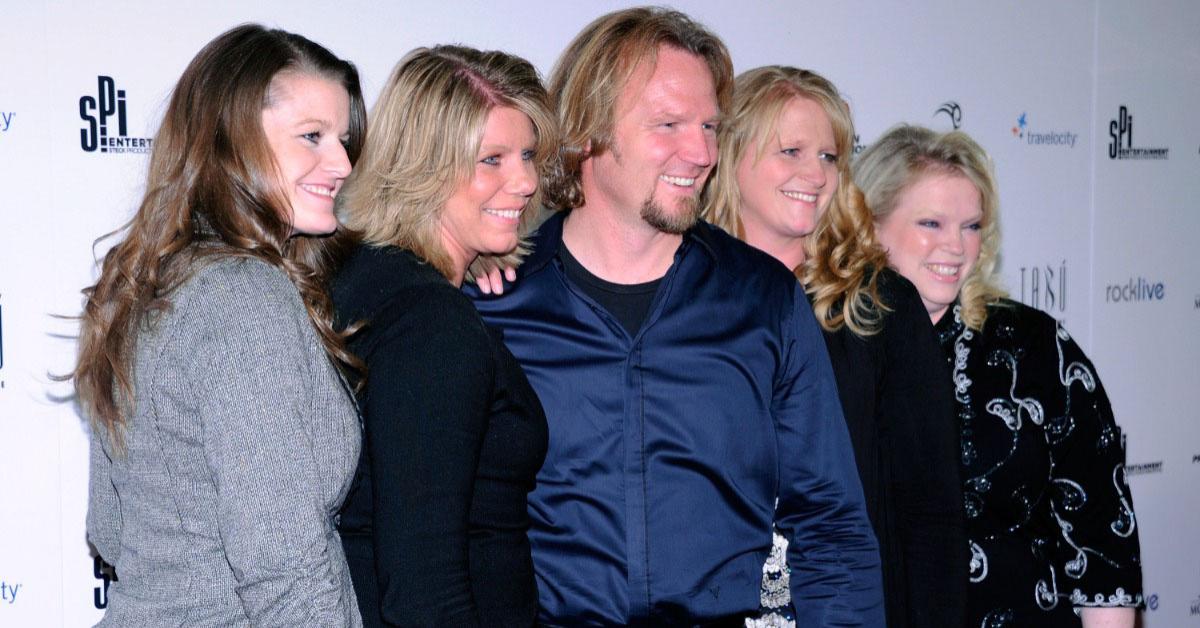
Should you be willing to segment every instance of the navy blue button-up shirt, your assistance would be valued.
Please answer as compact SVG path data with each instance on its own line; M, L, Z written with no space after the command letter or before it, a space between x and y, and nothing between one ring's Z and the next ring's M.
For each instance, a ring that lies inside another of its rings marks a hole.
M708 224L700 223L685 235L639 334L632 338L613 316L569 281L558 258L564 214L558 213L541 226L516 282L499 298L471 293L486 322L503 330L506 343L522 365L546 411L550 432L549 452L529 499L530 533L543 622L552 625L690 624L757 610L763 563L770 549L772 520L790 541L791 590L799 626L883 626L879 560L822 336L799 284L781 264Z

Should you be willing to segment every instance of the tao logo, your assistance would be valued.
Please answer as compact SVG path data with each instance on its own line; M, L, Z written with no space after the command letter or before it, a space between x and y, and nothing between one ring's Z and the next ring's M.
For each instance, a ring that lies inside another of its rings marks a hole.
M1048 312L1064 312L1067 304L1066 297L1067 289L1067 264L1065 259L1060 262L1057 268L1053 265L1026 267L1020 267L1020 300L1030 306Z

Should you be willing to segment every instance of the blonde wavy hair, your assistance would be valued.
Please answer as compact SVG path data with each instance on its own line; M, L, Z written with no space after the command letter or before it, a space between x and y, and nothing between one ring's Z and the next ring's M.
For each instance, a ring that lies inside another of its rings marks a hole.
M562 133L562 146L544 184L547 204L554 209L578 208L585 203L580 176L582 164L588 157L602 154L611 145L617 100L629 79L642 62L655 63L659 47L668 46L696 55L704 60L712 74L720 112L728 112L733 84L733 67L728 50L716 35L681 12L658 7L637 7L606 14L592 22L570 43L553 70L548 87Z
M756 68L742 73L735 81L733 109L720 130L718 167L706 192L704 218L744 241L745 233L741 218L741 196L736 176L739 167L745 159L760 160L771 145L782 110L797 97L807 99L819 105L829 118L835 140L839 184L828 207L819 218L812 234L805 238L806 262L793 270L812 298L814 313L824 329L835 332L844 325L859 336L868 336L878 332L881 316L889 308L880 299L877 286L878 272L887 265L886 254L876 242L872 218L851 178L850 165L854 143L853 121L848 106L830 81L812 71L777 65Z
M489 111L499 107L512 107L530 118L538 141L534 161L540 178L556 146L557 134L546 91L535 68L525 59L500 51L482 51L462 46L446 45L414 49L397 63L370 114L366 142L360 160L338 198L343 223L369 244L398 246L412 251L450 279L455 271L438 233L438 221L451 194L472 178ZM523 240L514 253L496 258L500 265L516 266L525 252ZM529 209L540 206L540 195L534 194L522 215L522 234Z
M855 181L862 191L876 221L880 221L893 210L901 193L921 177L930 174L952 174L964 177L973 183L980 193L982 210L980 255L959 292L963 323L974 329L982 329L987 317L987 307L998 302L1007 293L1000 287L998 271L1000 235L998 209L998 193L991 159L981 146L963 131L936 132L924 127L909 125L899 125L889 130L855 160Z

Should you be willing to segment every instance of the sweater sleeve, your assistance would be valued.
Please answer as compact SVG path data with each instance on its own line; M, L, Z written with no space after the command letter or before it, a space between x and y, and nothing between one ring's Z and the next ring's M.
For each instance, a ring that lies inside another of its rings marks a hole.
M90 432L89 499L86 525L88 538L104 561L111 565L115 565L119 557L122 523L117 493L111 479L111 460L101 445L101 434L97 432L97 427L93 425Z
M344 599L330 544L329 512L319 492L314 448L320 446L306 430L314 368L307 343L312 341L303 326L310 325L294 285L279 271L256 262L244 261L204 282L185 316L191 323L203 326L202 342L194 348L198 407L202 423L204 454L216 487L218 527L226 557L236 580L236 592L251 623L256 626L342 626L351 612L352 601Z
M469 522L475 478L491 400L496 368L484 326L470 302L448 284L425 286L403 293L379 311L369 324L368 380L363 410L373 489L373 543L381 616L386 623L407 626L475 626L481 624L472 594L469 566Z
M888 303L893 310L885 320L886 363L883 370L879 404L882 448L887 467L888 487L895 507L899 549L903 558L908 626L959 626L965 622L968 554L958 456L959 445L950 376L927 314L913 285L896 277L889 288Z

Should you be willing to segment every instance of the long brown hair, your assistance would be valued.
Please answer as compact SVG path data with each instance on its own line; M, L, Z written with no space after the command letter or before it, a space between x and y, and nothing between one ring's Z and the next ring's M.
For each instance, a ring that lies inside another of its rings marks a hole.
M330 263L330 238L292 237L291 210L279 185L278 168L262 127L262 111L269 101L273 80L283 71L315 75L342 85L349 94L351 106L347 154L352 165L357 159L365 136L366 116L356 67L302 36L249 24L236 27L211 40L192 60L175 86L152 149L144 198L130 223L103 238L125 235L104 257L97 283L85 289L77 365L71 375L83 407L93 425L104 428L118 447L124 442L121 433L133 396L130 368L137 326L147 315L170 308L169 293L185 281L201 258L232 255L256 258L283 270L299 290L311 321L333 363L344 367L358 364L332 326L331 304L324 286Z
M735 81L733 109L720 130L718 166L705 193L704 218L741 239L746 239L741 217L741 197L736 177L739 164L746 159L758 160L763 156L783 110L795 98L804 98L818 104L826 114L832 127L837 155L838 187L828 207L819 217L812 233L804 238L805 260L794 272L812 298L814 314L824 329L835 332L844 325L860 337L877 333L882 315L890 308L878 295L878 272L887 266L886 254L876 241L872 218L851 178L850 165L852 159L854 130L849 107L831 82L816 72L787 66L765 66L742 72Z

